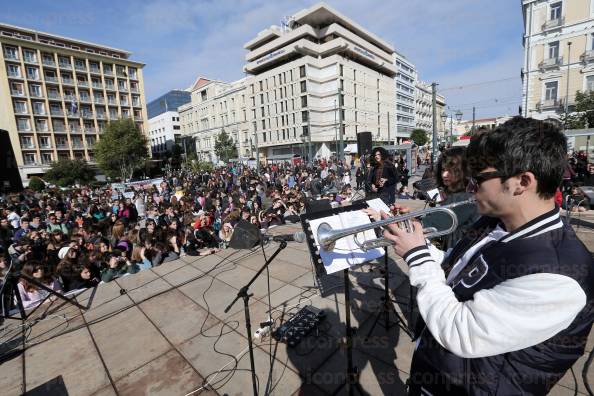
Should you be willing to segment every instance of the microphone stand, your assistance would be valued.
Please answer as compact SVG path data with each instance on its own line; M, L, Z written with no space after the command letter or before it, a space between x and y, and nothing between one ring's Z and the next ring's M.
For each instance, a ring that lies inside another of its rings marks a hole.
M244 310L250 360L252 378L253 392L254 396L258 396L258 391L257 384L252 340L251 325L249 307L249 298L254 295L248 292L249 288L259 276L269 265L273 260L287 245L287 241L280 241L277 249L247 284L240 289L235 298L224 310L226 314L241 297L244 302Z

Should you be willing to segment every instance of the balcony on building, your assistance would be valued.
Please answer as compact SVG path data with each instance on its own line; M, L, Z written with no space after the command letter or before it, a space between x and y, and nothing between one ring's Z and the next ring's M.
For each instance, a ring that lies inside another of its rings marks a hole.
M584 54L582 54L580 58L583 63L590 63L594 62L594 50L587 50L589 51L585 51Z
M95 74L101 74L101 71L99 67L96 66L92 66L92 64L89 68L90 73Z
M77 82L78 86L83 87L87 87L89 86L88 81L84 80L77 80Z
M67 62L65 62L61 61L60 63L59 61L59 65L61 69L72 69L72 67L71 63Z
M70 78L64 78L63 76L62 80L62 84L67 85L74 85L74 80Z
M102 89L103 87L103 85L102 84L97 82L93 82L92 85L93 88L96 89Z
M94 103L97 104L105 104L105 101L103 97L95 97L94 99Z
M103 74L107 76L113 76L113 70L110 68L105 68L104 66Z
M56 148L59 149L69 149L69 145L66 143L56 143Z
M81 96L80 98L80 102L91 103L91 99L90 96Z
M536 105L538 111L551 110L556 110L562 107L564 102L560 99L546 99L536 104L538 105Z
M89 111L82 111L82 117L85 119L93 119L93 112Z
M45 79L46 83L56 83L56 85L59 81L58 77L52 76L47 76L46 74Z
M87 71L87 69L85 65L77 64L75 64L75 70L85 72Z
M108 90L115 91L116 89L115 90L115 86L114 84L106 83L105 85L105 89Z
M563 63L563 57L552 57L554 58L549 58L544 60L539 64L539 68L541 71L555 69L559 69Z
M25 97L25 94L23 89L19 90L11 89L11 95L17 97Z
M18 53L15 51L10 51L10 50L4 52L4 58L7 60L12 60L17 61L19 60Z
M52 67L56 67L56 64L54 60L50 58L44 57L42 60L42 64L45 66Z
M38 64L37 57L34 55L25 55L23 58L23 60L25 63L34 64Z
M551 19L545 22L542 26L542 30L545 31L561 28L564 25L565 19L564 17L560 17L555 19Z
M62 98L61 95L58 94L53 92L49 92L48 95L48 99L51 100L56 100L61 101Z
M96 119L100 120L104 120L106 118L106 114L104 113L98 113L100 112L96 113Z

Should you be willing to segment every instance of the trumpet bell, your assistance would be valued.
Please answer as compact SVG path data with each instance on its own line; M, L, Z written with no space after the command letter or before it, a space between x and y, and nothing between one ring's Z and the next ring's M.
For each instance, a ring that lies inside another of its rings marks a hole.
M318 241L321 247L326 251L333 251L335 246L336 240L332 238L333 234L333 230L330 224L324 222L319 225L317 231L317 235Z

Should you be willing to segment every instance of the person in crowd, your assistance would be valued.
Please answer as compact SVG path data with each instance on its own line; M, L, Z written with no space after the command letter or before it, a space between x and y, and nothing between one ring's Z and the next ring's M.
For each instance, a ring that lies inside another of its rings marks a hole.
M31 260L23 265L22 274L29 278L32 278L41 284L52 290L59 292L62 292L62 288L59 282L51 274L47 272L45 268L41 262ZM37 304L38 304L49 295L49 292L31 282L24 277L20 277L17 287L19 292L20 298L23 304L24 308L28 308Z
M395 166L388 158L388 153L383 147L378 147L373 150L373 166L371 172L369 173L371 189L372 192L376 194L388 205L394 204L396 192L396 187L399 177Z
M522 117L515 117L492 131L481 133L471 139L466 155L469 166L468 191L473 193L481 217L448 255L427 243L421 223L416 222L412 232L390 225L383 235L394 243L394 251L408 263L410 284L418 288L417 303L423 321L412 359L409 383L411 395L547 394L582 355L594 320L594 259L570 226L563 223L554 200L555 191L561 185L567 150L567 139L555 124Z
M443 206L454 203L469 200L473 195L466 191L469 178L467 168L466 147L454 147L444 151L437 162L436 171L437 185L440 192L439 206ZM454 246L468 231L472 225L479 217L476 206L472 204L457 206L452 209L456 215L458 222L457 230L441 238L441 248L446 251ZM448 229L452 223L451 217L442 213L437 213L423 218L423 227L434 227L440 230Z

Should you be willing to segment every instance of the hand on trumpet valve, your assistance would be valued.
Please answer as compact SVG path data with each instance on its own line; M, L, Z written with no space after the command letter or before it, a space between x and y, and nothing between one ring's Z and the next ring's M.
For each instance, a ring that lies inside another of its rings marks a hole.
M390 210L393 214L397 216L403 214L405 214L410 212L410 208L403 206L399 204L394 204L390 206Z
M414 248L421 246L426 246L426 243L422 225L417 219L411 220L408 227L404 227L399 223L393 223L386 225L386 228L383 233L383 236L394 243L393 247L398 256L402 257L409 251ZM381 215L384 220L391 216L381 211Z

